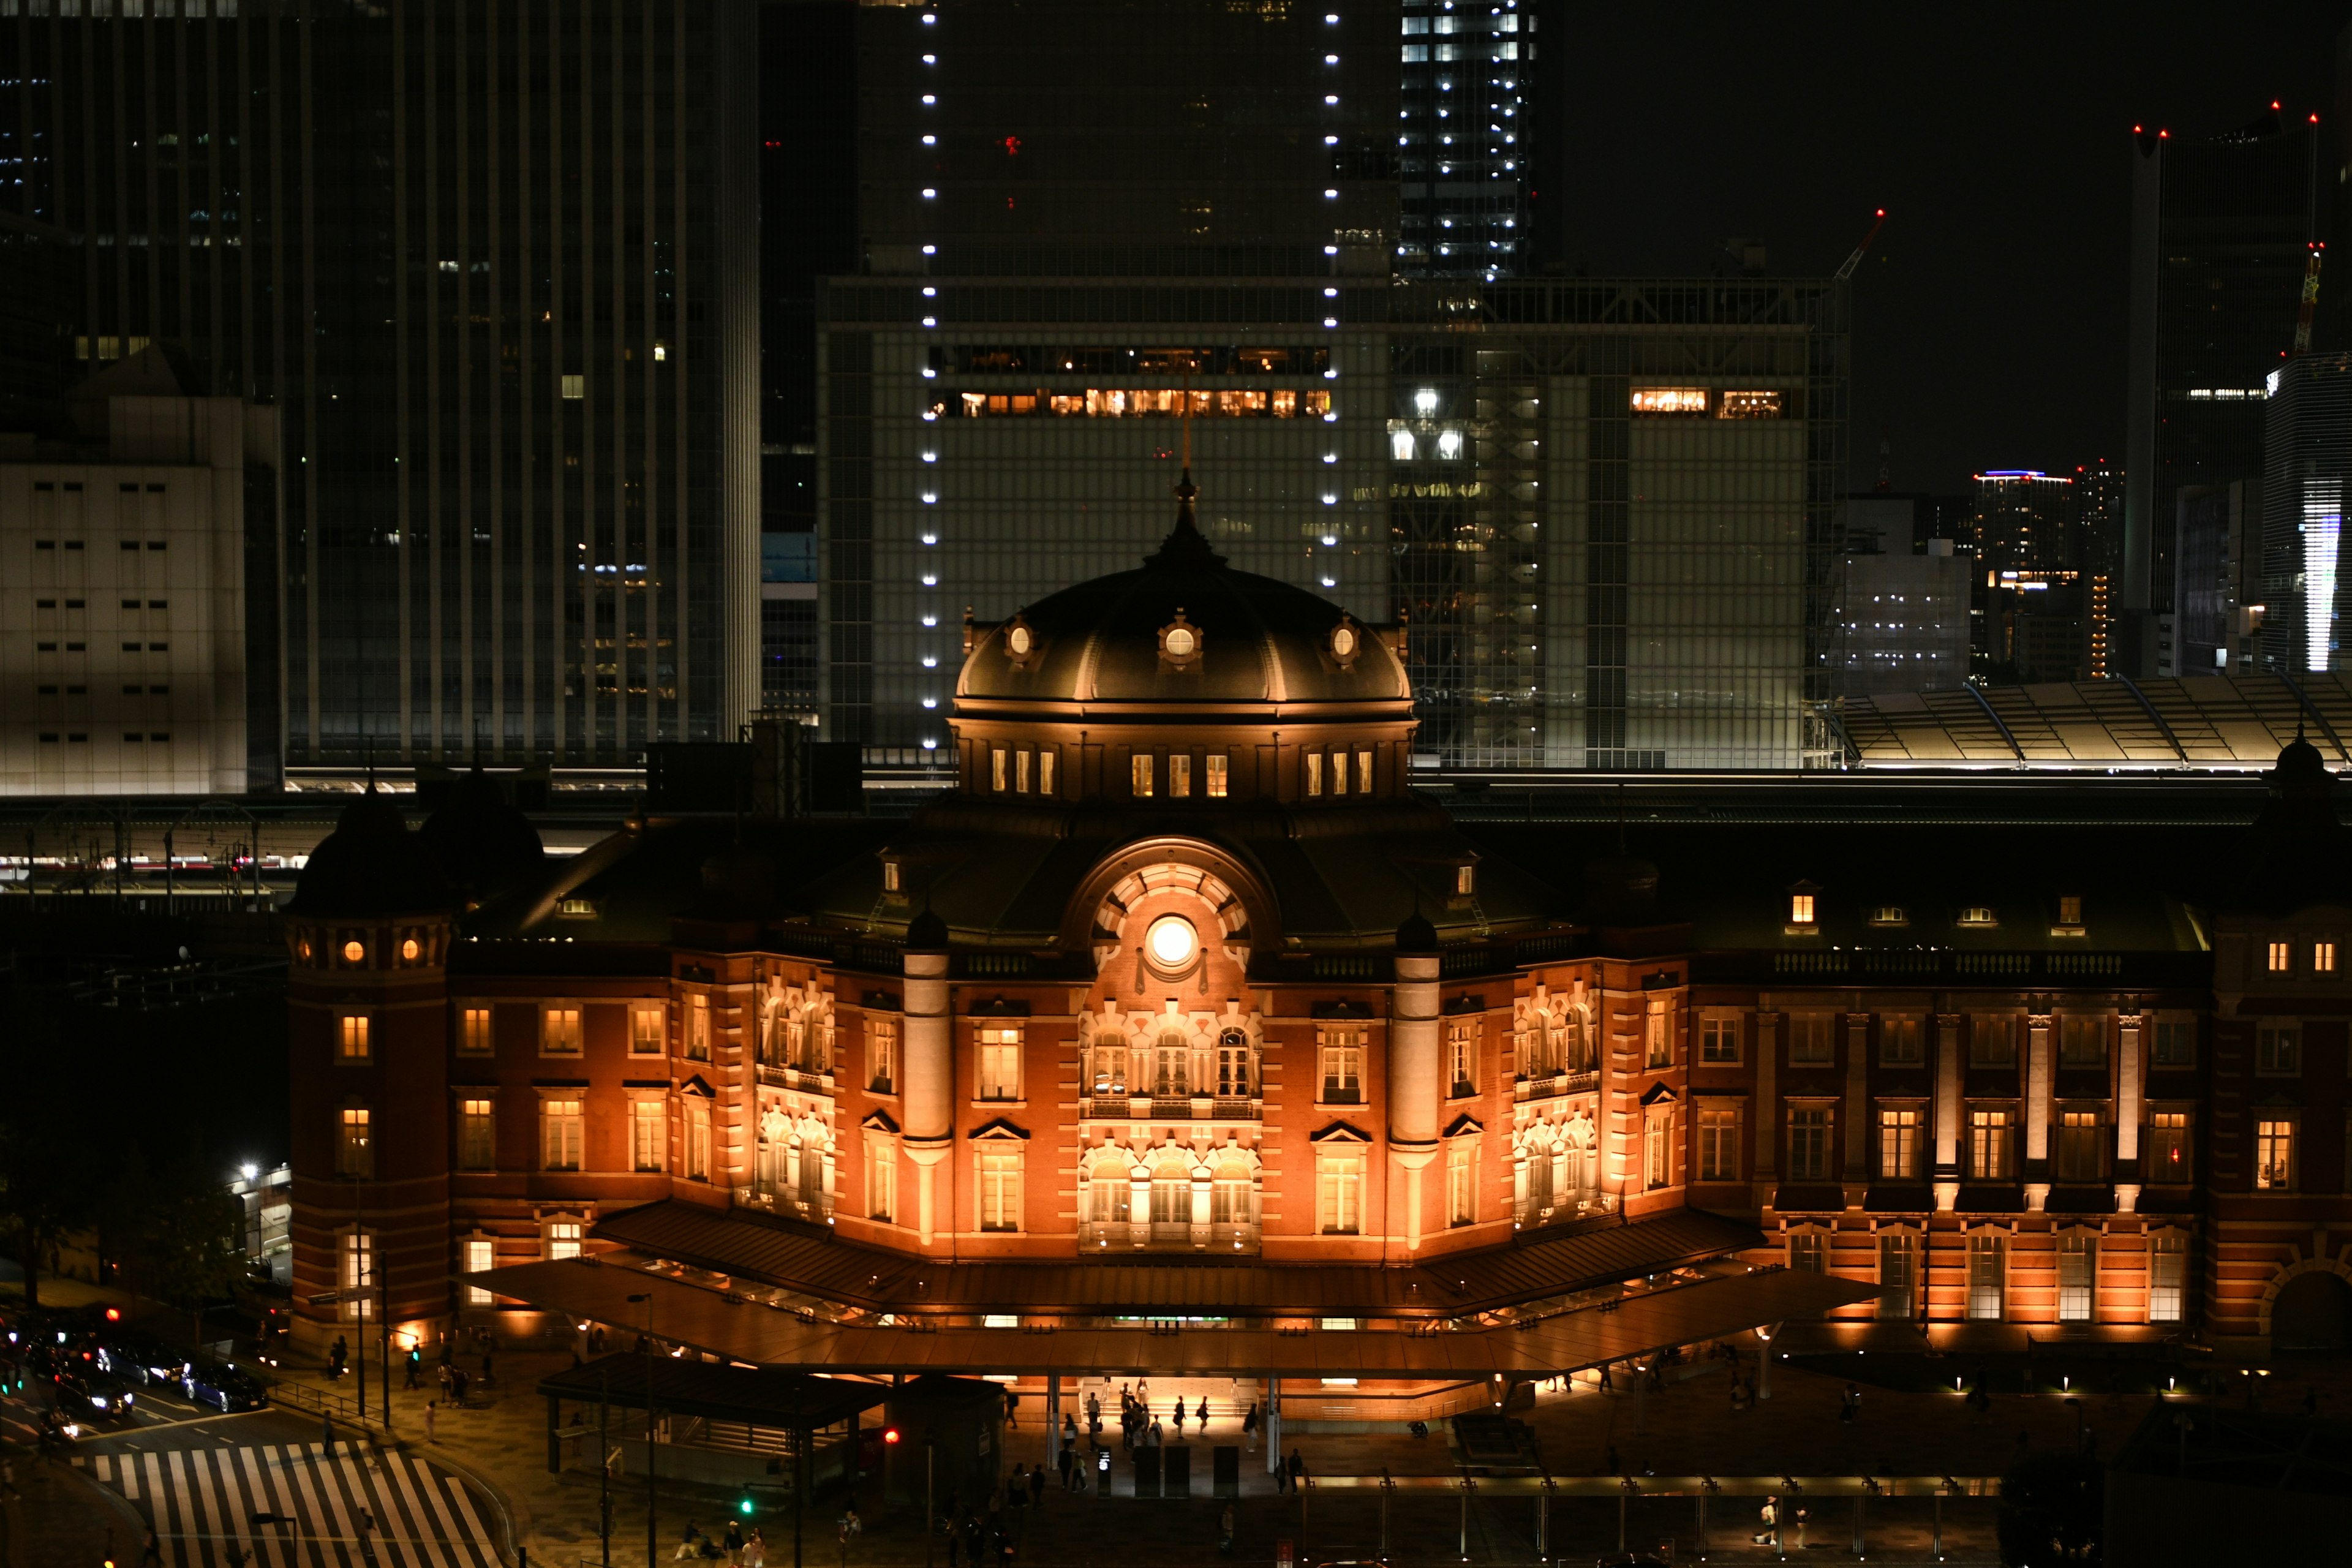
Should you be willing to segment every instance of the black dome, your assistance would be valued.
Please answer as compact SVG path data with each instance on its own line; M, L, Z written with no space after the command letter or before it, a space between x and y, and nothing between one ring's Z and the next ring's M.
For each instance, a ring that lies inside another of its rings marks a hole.
M301 914L330 917L429 913L449 909L456 901L446 883L408 830L404 814L391 797L372 786L345 807L333 832L312 851L301 873L288 910Z
M927 907L911 920L908 926L904 943L906 951L912 952L945 952L950 945L950 933L945 920Z
M1140 569L1079 583L1029 607L979 638L961 674L958 698L1020 702L1148 702L1234 704L1354 701L1410 702L1405 669L1391 648L1337 605L1282 581L1233 569L1208 544L1194 526L1190 475L1177 490L1181 501L1175 528ZM1187 663L1164 658L1161 633L1180 622L1197 637L1197 654ZM1027 651L1015 640L1018 630L1027 633Z
M520 885L541 868L544 858L543 842L526 816L508 801L497 785L477 766L460 778L418 831L418 838L445 880L470 902L479 902Z
M1395 936L1395 952L1401 955L1432 956L1440 951L1437 932L1433 925L1417 908L1397 926Z

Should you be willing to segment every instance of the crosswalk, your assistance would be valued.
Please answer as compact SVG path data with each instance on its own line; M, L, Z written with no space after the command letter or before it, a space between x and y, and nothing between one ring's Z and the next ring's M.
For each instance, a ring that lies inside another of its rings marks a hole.
M462 1480L409 1456L345 1440L335 1444L257 1445L75 1456L71 1461L124 1496L152 1523L164 1568L499 1568L499 1557ZM254 1524L255 1515L275 1515L287 1522Z

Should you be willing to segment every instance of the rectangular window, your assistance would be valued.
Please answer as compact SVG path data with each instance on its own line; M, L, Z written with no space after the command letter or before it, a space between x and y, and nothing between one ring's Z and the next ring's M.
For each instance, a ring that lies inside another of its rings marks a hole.
M2106 1058L2106 1034L2105 1018L2100 1016L2065 1016L2059 1019L2059 1064L2067 1068L2092 1068L2103 1066Z
M495 1267L495 1242L489 1238L473 1237L462 1241L463 1271L469 1274L487 1272ZM475 1286L467 1287L467 1304L472 1306L490 1306L494 1300L492 1291Z
M1823 1065L1832 1061L1832 1018L1827 1015L1800 1015L1791 1017L1790 1031L1790 1061L1791 1065Z
M1826 1273L1827 1237L1820 1229L1808 1228L1790 1231L1789 1236L1789 1267L1791 1270L1819 1275Z
M1007 788L1008 750L1002 746L991 748L991 787L994 793L1003 793Z
M2313 952L2312 969L2315 974L2333 974L2336 967L2336 944L2331 941L2321 941L2314 943Z
M1318 1156L1318 1224L1321 1235L1353 1235L1360 1231L1361 1160L1354 1154L1325 1154Z
M630 1007L630 1050L633 1055L662 1055L666 1044L665 1010L660 1003L635 1002Z
M664 1169L666 1163L667 1126L666 1108L660 1100L640 1100L631 1101L631 1142L633 1168L639 1173L656 1173Z
M1918 1179L1921 1152L1920 1111L1913 1109L1885 1109L1880 1111L1881 1177L1889 1181L1911 1181Z
M1737 1180L1739 1174L1738 1133L1738 1113L1733 1109L1711 1109L1699 1111L1699 1175L1702 1180Z
M1996 1233L1980 1233L1969 1237L1969 1278L1968 1317L1973 1321L1999 1321L2004 1317L2005 1271L2005 1237Z
M373 1169L370 1110L364 1108L345 1107L340 1112L336 1170L339 1175L362 1179L372 1178Z
M2150 1322L2179 1322L2183 1314L2187 1258L2186 1236L2178 1229L2158 1232L2151 1240L2149 1268L2150 1284L2148 1315Z
M982 1147L976 1152L979 1192L979 1228L983 1231L1013 1232L1022 1229L1023 1198L1023 1166L1020 1148Z
M1330 761L1332 793L1336 795L1346 795L1349 792L1349 783L1348 752L1343 750L1335 750L1330 755Z
M2059 900L2059 923L2067 926L2076 926L2082 924L2082 900L2079 896L2061 896Z
M347 1065L363 1065L372 1060L371 1016L363 1012L345 1011L337 1016L338 1060Z
M2151 1049L2151 1064L2158 1067L2189 1067L2194 1065L2194 1025L2188 1020L2160 1019L2155 1024Z
M495 1122L493 1100L487 1098L469 1098L460 1100L459 1154L461 1168L471 1171L493 1170L495 1163Z
M2012 1066L2017 1058L2017 1017L2013 1015L1979 1015L1971 1019L1970 1066Z
M1057 753L1049 750L1041 750L1038 753L1039 781L1039 793L1049 797L1055 794L1055 766Z
M2299 1071L2299 1033L2294 1025L2263 1024L2257 1027L2256 1068L2260 1073L2291 1075Z
M545 1225L544 1240L546 1258L550 1261L575 1258L582 1255L585 1224L580 1220L551 1220Z
M1923 1062L1921 1019L1910 1016L1887 1016L1881 1019L1881 1058L1883 1065L1893 1067L1918 1066Z
M2151 1183L2169 1184L2187 1184L2193 1178L2188 1112L2179 1111L2159 1111L2150 1113L2145 1165L2146 1179Z
M368 1232L345 1232L341 1277L341 1317L348 1321L374 1321L377 1292L379 1282L374 1266L374 1237Z
M1309 751L1305 753L1305 794L1310 797L1319 797L1322 793L1323 765L1323 754L1318 752Z
M1671 1181L1671 1115L1664 1112L1654 1112L1646 1119L1644 1130L1644 1184L1646 1188L1654 1190L1667 1186Z
M1154 795L1155 773L1155 759L1150 753L1137 753L1131 757L1131 795L1138 798L1149 798Z
M582 1100L574 1099L542 1100L543 1168L550 1170L579 1170L582 1164L584 1125Z
M2284 973L2291 972L2291 943L2285 941L2272 941L2267 945L2267 968L2271 973Z
M1739 1037L1740 1031L1738 1016L1712 1016L1701 1019L1701 1059L1703 1063L1719 1063L1737 1064L1740 1059Z
M1360 795L1372 794L1373 773L1373 752L1370 750L1359 750L1355 752L1357 764L1357 791Z
M578 1056L583 1049L582 1009L577 1003L547 1004L542 1010L541 1052L547 1055Z
M1206 795L1212 798L1226 798L1228 792L1228 757L1223 753L1211 753L1205 759Z
M1168 760L1168 794L1172 798L1185 798L1191 795L1191 756L1186 753L1171 753Z
M471 1005L462 1008L460 1018L459 1049L461 1053L470 1055L488 1055L492 1051L491 1010L488 1005L476 1006Z
M707 994L694 993L688 997L688 1012L686 1043L686 1054L690 1059L708 1060L710 1055L711 1026L709 998Z
M1649 1069L1664 1068L1672 1066L1672 1014L1664 1002L1653 1002L1645 1016L1645 1068Z
M1001 1102L1021 1100L1021 1064L1023 1032L1019 1027L992 1026L978 1029L979 1100Z
M1448 1057L1450 1092L1454 1098L1466 1097L1475 1092L1475 1074L1477 1029L1475 1022L1457 1021L1448 1026Z
M1793 1109L1790 1114L1790 1150L1789 1174L1794 1181L1824 1180L1828 1174L1828 1142L1830 1113L1826 1108Z
M898 1051L898 1025L895 1019L872 1018L868 1020L869 1092L879 1094L895 1094L896 1061Z
M2294 1184L2294 1123L2292 1120L2283 1119L2257 1121L2255 1185L2257 1190L2293 1191Z
M1815 923L1815 894L1801 893L1790 896L1790 924L1807 925Z
M2063 1111L2059 1141L2057 1179L2067 1182L2098 1181L2103 1173L2104 1131L2098 1113L2092 1111Z
M1463 863L1455 868L1454 893L1458 897L1466 898L1473 896L1475 891L1475 865Z
M1363 1030L1337 1027L1318 1030L1318 1039L1322 1085L1321 1099L1324 1103L1360 1103L1362 1098Z
M2007 1181L2012 1178L2011 1142L2011 1115L2007 1110L1975 1110L1970 1112L1969 1178L1978 1181Z
M1457 1139L1447 1152L1447 1214L1449 1226L1462 1226L1475 1223L1475 1147L1469 1141Z
M1916 1286L1916 1238L1909 1231L1883 1231L1878 1238L1880 1298L1876 1313L1880 1319L1908 1319L1915 1316Z
M690 1180L709 1181L711 1173L711 1102L698 1095L688 1095L682 1100L684 1175Z
M2066 1233L2060 1237L2058 1252L2058 1318L2063 1322L2090 1322L2095 1316L2096 1242L2089 1233L2078 1230Z
M1025 749L1016 752L1014 758L1014 789L1016 794L1030 793L1033 753Z
M868 1137L865 1144L866 1206L868 1216L878 1221L890 1222L895 1216L896 1171L896 1147L887 1137Z

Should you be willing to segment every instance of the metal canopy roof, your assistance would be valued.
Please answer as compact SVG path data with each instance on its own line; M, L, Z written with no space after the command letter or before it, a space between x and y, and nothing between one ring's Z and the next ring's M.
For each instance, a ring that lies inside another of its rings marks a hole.
M1534 1378L1652 1353L1877 1298L1877 1288L1832 1277L1775 1269L1633 1293L1613 1307L1580 1310L1521 1328L1465 1331L1296 1331L1211 1328L924 1330L825 1324L645 1270L578 1258L513 1266L467 1276L467 1283L578 1319L629 1326L647 1320L630 1294L650 1294L652 1331L658 1338L721 1357L768 1367L820 1368L834 1373L990 1373L1017 1374L1087 1372L1172 1375L1349 1376L1402 1379Z
M956 1262L910 1257L671 1199L611 1215L595 1226L594 1237L646 1254L872 1311L900 1314L1011 1312L1036 1316L1324 1316L1444 1318L1467 1315L1664 1272L1761 1244L1753 1225L1689 1208L1632 1224L1611 1223L1520 1244L1436 1258L1412 1268L1305 1264L1209 1256Z
M648 1357L619 1352L552 1373L538 1384L541 1394L635 1409L646 1408L649 1377L654 1407L667 1412L774 1428L825 1427L887 1401L890 1391L882 1385L816 1377L771 1367L755 1368L661 1356Z

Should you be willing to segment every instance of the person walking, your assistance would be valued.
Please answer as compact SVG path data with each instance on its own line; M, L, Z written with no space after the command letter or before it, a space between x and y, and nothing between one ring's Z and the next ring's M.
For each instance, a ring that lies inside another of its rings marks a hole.
M739 1520L730 1519L722 1541L728 1562L731 1564L740 1564L740 1556L746 1541Z
M1041 1506L1045 1488L1045 1467L1041 1464L1032 1468L1029 1480L1030 1504L1033 1508Z
M334 1428L331 1414L322 1412L322 1442L325 1453L331 1455L335 1445Z
M1597 1387L1599 1392L1605 1394L1613 1392L1611 1363L1604 1361L1600 1369Z
M435 1441L437 1420L437 1401L428 1401L424 1415L423 1422L425 1440L429 1444Z
M1777 1496L1771 1496L1767 1499L1759 1511L1759 1527L1751 1539L1753 1544L1769 1545L1773 1542L1779 1521L1779 1500Z
M1181 1442L1184 1425L1187 1418L1187 1405L1181 1395L1174 1401L1172 1417L1179 1441Z
M1153 1417L1149 1427L1148 1447L1155 1450L1160 1448L1164 1442L1163 1427L1158 1418Z
M1061 1486L1066 1492L1070 1490L1075 1461L1074 1445L1076 1436L1074 1425L1066 1430L1057 1454L1057 1466Z
M1209 1405L1204 1394L1199 1400L1196 1414L1196 1422L1204 1436L1209 1419Z
M1255 1452L1257 1434L1260 1422L1259 1404L1253 1399L1244 1414L1242 1426L1248 1451Z
M765 1544L761 1531L756 1525L744 1547L743 1568L764 1568Z
M1100 1400L1097 1394L1089 1391L1085 1403L1085 1411L1091 1425L1098 1424L1100 1417Z
M1298 1448L1295 1446L1287 1461L1287 1468L1291 1481L1292 1489L1296 1491L1299 1483L1307 1476L1307 1469Z

